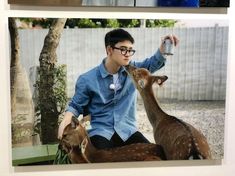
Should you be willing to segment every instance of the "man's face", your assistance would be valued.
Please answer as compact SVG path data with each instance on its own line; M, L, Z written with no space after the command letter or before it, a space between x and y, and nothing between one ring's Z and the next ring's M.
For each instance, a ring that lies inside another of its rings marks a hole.
M115 46L111 47L109 46L107 50L108 51L108 55L112 61L116 63L117 65L122 66L128 65L131 59L131 57L134 53L135 51L133 49L133 45L130 41L126 40L126 41L116 43Z

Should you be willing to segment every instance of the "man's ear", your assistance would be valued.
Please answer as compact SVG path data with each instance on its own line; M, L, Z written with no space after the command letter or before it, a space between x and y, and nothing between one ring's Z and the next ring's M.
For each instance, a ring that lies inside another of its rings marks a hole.
M168 77L164 75L165 76L153 76L153 84L155 81L158 85L162 85L168 78Z
M106 48L107 55L110 55L112 52L113 49L109 44Z

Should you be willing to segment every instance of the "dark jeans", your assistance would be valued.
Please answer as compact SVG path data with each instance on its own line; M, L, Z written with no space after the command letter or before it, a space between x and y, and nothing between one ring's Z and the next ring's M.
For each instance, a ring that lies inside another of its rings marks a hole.
M98 149L104 149L118 147L135 143L150 143L138 130L137 132L130 136L128 140L124 142L116 132L114 134L110 140L107 139L101 136L97 135L93 136L90 138L93 145Z

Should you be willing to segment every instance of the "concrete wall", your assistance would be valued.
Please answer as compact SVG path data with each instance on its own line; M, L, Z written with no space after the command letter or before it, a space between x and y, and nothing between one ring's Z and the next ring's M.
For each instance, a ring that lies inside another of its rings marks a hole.
M196 28L134 28L126 29L132 34L135 39L135 45L136 53L133 57L134 60L141 60L150 56L159 48L162 37L168 34L173 33L179 37L180 41L179 45L175 50L174 56L170 56L167 60L166 66L155 74L166 74L169 78L163 87L159 89L158 94L159 98L190 100L225 100L226 84L227 60L228 38L228 27L216 27ZM73 96L75 83L78 76L88 70L100 63L106 55L104 45L104 36L110 29L105 29L65 29L62 35L61 41L57 51L58 55L58 62L67 65L68 89L69 96ZM20 35L21 61L32 81L31 88L35 79L35 68L38 64L39 55L43 44L44 38L48 31L45 29L42 30L36 29L19 30Z

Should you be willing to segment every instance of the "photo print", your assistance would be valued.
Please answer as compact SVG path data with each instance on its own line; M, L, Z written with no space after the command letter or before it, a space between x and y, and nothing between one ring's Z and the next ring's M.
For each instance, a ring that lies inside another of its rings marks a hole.
M146 1L140 0L55 0L51 1L43 0L36 0L38 1L32 0L8 0L9 5L10 4L30 5L45 6L82 6L87 7L91 6L100 7L187 7L191 8L208 7L229 7L229 0L150 0Z
M224 155L224 132L228 37L228 22L224 20L133 19L41 18L9 18L10 49L11 53L10 77L11 81L11 98L12 166L66 164L74 163L135 162L151 161L162 162L168 160L222 160Z

